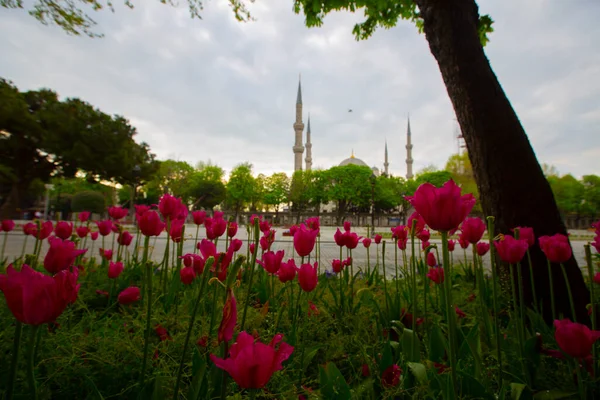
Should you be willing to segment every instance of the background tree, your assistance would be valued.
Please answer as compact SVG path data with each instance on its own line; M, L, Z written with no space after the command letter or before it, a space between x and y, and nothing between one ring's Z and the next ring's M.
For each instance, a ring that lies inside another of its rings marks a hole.
M329 189L329 170L312 170L307 172L307 184L308 206L312 208L317 215L320 215L321 205L328 203L330 201L328 187Z
M287 203L290 189L290 179L285 173L281 172L282 173L274 173L266 179L265 186L264 201L265 207L273 206L276 213L275 219L278 220L278 215L281 204Z
M248 205L250 204L250 200L254 194L255 188L255 179L252 174L252 169L253 167L251 163L245 162L246 163L239 164L231 171L229 179L226 186L227 191L226 202L228 207L234 212L235 219L237 222L239 213Z
M492 29L492 19L486 15L480 16L476 0L399 0L377 1L337 0L295 0L295 13L304 12L307 26L321 26L326 14L334 10L364 11L365 21L355 25L353 31L357 39L365 39L371 36L378 27L391 28L401 19L413 21L425 34L431 52L437 62L466 144L476 180L484 214L495 216L496 231L505 233L517 226L531 226L538 236L567 232L550 188L522 126L504 91L490 65L483 48ZM573 290L578 321L589 322L586 306L589 302L589 293L580 270L573 256L565 265L569 277L568 282ZM549 302L549 277L544 267L546 260L538 244L530 249L533 266L524 266L533 270L538 287L537 294L542 303L547 321L551 321ZM567 282L561 278L560 268L554 268L554 294L560 297L567 297ZM571 316L569 305L561 304L558 311ZM526 289L524 301L531 305L532 293ZM524 273L524 287L530 288L529 273Z
M548 177L548 181L552 189L557 204L560 211L564 214L573 213L579 216L582 208L584 189L584 185L571 175L568 174L561 177L556 176L556 175Z
M300 170L293 173L290 185L290 190L288 199L292 204L291 211L297 213L296 224L299 223L301 213L306 210L310 201L310 195L309 191L311 171L306 171Z
M152 173L154 166L154 158L145 143L137 144L134 139L136 131L124 118L117 116L111 117L79 99L67 99L61 102L56 93L46 89L21 93L8 81L0 79L0 126L1 136L0 156L1 174L4 201L0 209L0 218L12 217L16 209L23 205L23 200L31 183L37 179L47 183L52 175L73 178L79 172L83 172L91 183L104 180L116 183L126 183L131 177L134 166L139 166L138 179L144 179Z
M328 170L328 192L330 200L336 202L337 207L337 224L339 225L348 211L354 208L368 207L370 203L372 191L370 180L373 171L369 167L353 165L337 166L333 167Z
M596 175L584 175L582 179L583 184L584 188L584 193L583 195L585 203L584 204L586 214L591 218L596 219L600 214L600 177Z
M202 208L211 210L216 206L222 203L226 197L226 188L223 181L224 171L221 167L208 163L201 162L196 165L196 170L189 175L188 180L188 184L186 194L193 204L192 209Z
M445 171L449 172L457 184L460 185L463 193L471 193L477 198L479 198L479 193L477 189L477 185L467 151L461 154L454 154L449 157L445 167ZM473 213L479 214L483 213L480 202L477 202L473 209Z
M249 205L250 211L262 210L264 202L264 198L266 191L266 187L267 177L261 173L254 179L251 194L249 199L251 204Z

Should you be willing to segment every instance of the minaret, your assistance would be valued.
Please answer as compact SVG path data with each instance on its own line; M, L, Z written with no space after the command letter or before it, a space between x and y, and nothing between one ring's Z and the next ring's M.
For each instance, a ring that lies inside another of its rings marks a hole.
M385 149L384 168L384 172L385 176L389 176L389 172L388 170L389 164L388 160L388 156L387 139L385 142Z
M406 147L407 153L406 166L407 164L407 171L406 178L409 180L413 178L413 174L412 167L413 163L412 154L412 150L413 146L411 143L411 134L410 123L410 119L408 116L407 135L407 143L405 147Z
M304 149L302 144L302 140L304 125L302 121L302 106L301 83L299 78L299 83L298 88L296 106L296 117L295 122L293 126L295 133L295 143L293 147L294 157L294 171L302 171L302 156Z
M306 164L306 171L310 171L312 167L312 155L311 148L312 150L311 138L310 117L310 113L308 116L307 128L306 141L305 149L306 147L306 156L305 160Z

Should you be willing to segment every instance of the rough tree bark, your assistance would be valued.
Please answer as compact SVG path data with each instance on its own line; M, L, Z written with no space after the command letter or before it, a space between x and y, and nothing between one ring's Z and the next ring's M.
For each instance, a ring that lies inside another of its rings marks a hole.
M424 22L424 31L432 53L438 63L447 91L452 103L465 140L475 176L484 212L495 217L497 233L509 233L511 228L522 226L531 226L537 236L568 233L557 208L550 186L544 176L524 129L494 73L484 52L478 33L478 7L474 0L415 0ZM531 254L537 295L543 305L544 316L547 321L551 321L549 279L544 255L537 242L531 249ZM577 263L573 257L565 264L573 294L578 322L590 323L585 307L590 301L589 292ZM557 312L571 317L566 285L559 265L552 265L554 292L557 299ZM531 305L532 297L529 280L528 265L524 265L525 302Z

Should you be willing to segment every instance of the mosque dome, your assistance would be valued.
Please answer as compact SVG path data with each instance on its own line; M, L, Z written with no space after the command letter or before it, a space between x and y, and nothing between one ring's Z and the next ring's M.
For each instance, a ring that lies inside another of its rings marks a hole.
M339 165L340 166L353 165L364 166L368 167L368 165L362 160L354 156L354 153L352 153L351 157L348 158L343 160Z

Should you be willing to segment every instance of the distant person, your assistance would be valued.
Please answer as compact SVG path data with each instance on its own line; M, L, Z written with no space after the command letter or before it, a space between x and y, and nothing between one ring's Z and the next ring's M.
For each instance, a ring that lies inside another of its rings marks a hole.
M37 219L41 219L42 217L42 213L40 211L36 211L34 214L34 217Z

